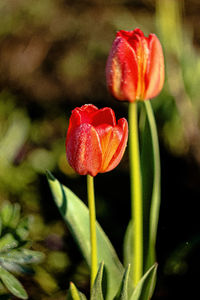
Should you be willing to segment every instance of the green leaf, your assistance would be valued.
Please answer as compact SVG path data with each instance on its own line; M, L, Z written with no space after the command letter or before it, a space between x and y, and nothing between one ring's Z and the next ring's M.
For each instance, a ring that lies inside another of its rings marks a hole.
M13 208L12 217L10 221L9 226L12 228L16 228L17 225L20 219L20 212L21 208L19 204L18 203L14 203L16 204L13 204Z
M14 262L20 264L29 264L38 263L42 261L44 257L44 254L38 251L35 251L27 249L21 249L19 250L13 250L3 254L0 254L0 261Z
M124 266L127 268L130 264L129 273L129 277L132 278L133 278L133 270L132 265L134 264L133 261L132 255L133 247L133 242L132 225L131 221L130 221L127 227L124 239L123 248L123 256Z
M79 292L78 291L75 285L71 282L70 281L70 286L67 297L67 300L80 300Z
M130 300L148 300L150 299L152 295L153 289L155 285L156 278L157 264L154 264L143 276L135 288Z
M44 258L44 254L42 252L28 249L21 249L20 251L23 256L24 260L24 263L31 264L40 263Z
M27 236L28 238L29 232L29 228L30 218L28 217L24 217L26 218L21 219L16 229L16 232L20 239L22 240L26 240Z
M85 295L78 291L78 290L75 285L71 282L70 283L70 287L67 294L67 299L65 300L87 300L85 296Z
M0 215L0 238L2 234L2 228L3 230L2 226L3 228L2 219Z
M0 252L4 252L17 247L19 243L18 242L11 233L9 233L5 234L2 238L1 236L0 243Z
M1 157L5 159L4 160L8 162L12 162L14 159L16 155L21 148L25 141L27 137L30 126L30 121L28 117L21 111L20 110L16 110L11 114L9 118L9 126L5 134L1 140Z
M158 223L160 206L160 183L161 185L160 178L160 161L159 144L157 130L154 115L150 101L145 101L144 104L146 111L150 132L152 145L153 161L153 181L151 201L150 209L149 224L149 240L148 255L147 268L152 265L155 261L156 260L155 256L155 248L157 232Z
M90 300L104 300L103 294L102 291L102 281L103 273L104 263L102 262L99 267L94 283L92 289L91 293L91 297Z
M26 292L20 282L10 273L1 267L0 268L0 278L10 292L17 297L21 299L28 299L28 296Z
M115 300L129 300L128 284L129 278L130 269L130 265L129 264L125 271L123 277L121 285L117 295L114 299Z
M0 233L2 230L3 225L5 227L17 228L16 227L19 221L20 217L20 206L18 203L12 204L9 202L5 202L2 207L0 212L1 226Z
M149 269L149 268L154 262L150 266L148 261L149 259L149 234L150 228L149 224L150 216L150 212L152 197L152 191L154 174L153 161L153 156L152 143L151 134L148 121L147 116L146 110L144 105L142 105L141 110L140 121L142 120L144 122L140 122L141 149L141 163L142 181L143 185L142 189L143 193L143 240L144 250L143 254L144 268L144 272Z
M91 252L90 243L89 220L89 214L88 209L84 203L69 189L61 184L58 180L57 181L49 171L48 173L49 184L53 194L56 203L60 211L72 234L80 248L83 255L89 266L90 264L90 250ZM108 238L100 226L97 221L96 227L97 235L98 261L98 263L104 261L107 274L107 300L113 299L118 290L119 284L121 281L124 272L124 268L120 262L114 249Z
M79 291L80 300L87 300L86 296L82 293Z
M20 265L14 262L9 262L5 260L4 261L0 261L1 266L8 271L13 272L20 274L26 274L33 275L35 273L33 269L33 268L30 267L26 265Z
M8 226L13 214L13 207L11 203L9 202L5 202L2 207L0 213L3 225L4 226Z

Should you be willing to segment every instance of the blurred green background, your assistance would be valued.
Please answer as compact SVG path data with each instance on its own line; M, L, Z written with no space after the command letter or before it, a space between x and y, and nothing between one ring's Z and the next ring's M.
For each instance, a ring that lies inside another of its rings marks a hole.
M80 290L87 294L89 286L89 272L52 199L46 180L45 173L47 168L58 178L86 202L86 193L85 178L75 175L67 163L65 156L65 138L71 109L86 103L92 103L100 108L106 106L112 107L116 112L117 118L127 117L127 104L115 101L107 91L105 77L105 65L109 51L117 29L131 30L139 26L147 36L151 31L157 34L164 48L166 67L166 80L162 93L152 103L157 121L161 151L162 177L162 196L157 248L157 257L159 265L157 285L153 299L192 299L191 293L198 292L200 236L199 206L200 196L200 31L200 2L196 0L109 0L82 0L0 0L0 200L1 205L6 201L21 203L24 216L30 215L32 219L30 238L34 241L32 247L45 253L45 261L35 268L35 275L20 278L31 299L65 299L69 281L73 281ZM124 233L130 217L128 159L127 152L121 164L113 172L98 175L95 180L97 209L97 218L115 246L121 259L121 247Z

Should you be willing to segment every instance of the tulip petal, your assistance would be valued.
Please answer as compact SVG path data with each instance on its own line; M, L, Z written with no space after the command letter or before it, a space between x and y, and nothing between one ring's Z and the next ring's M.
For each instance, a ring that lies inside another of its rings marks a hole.
M146 91L144 97L144 99L149 99L154 97L158 95L160 92L163 86L164 80L164 58L163 54L162 47L158 38L154 34L150 34L149 37L149 53L148 64L146 70L145 79Z
M98 126L102 124L108 124L112 126L115 126L116 124L116 120L114 111L110 108L106 107L104 108L99 110L93 114L93 118L92 123L93 126Z
M140 43L140 41L144 39L144 35L142 31L138 28L135 29L131 31L120 30L117 34L117 36L120 36L126 40L135 51L137 54L137 50Z
M138 68L136 55L134 50L126 40L125 38L118 36L113 43L113 45L107 62L106 73L108 86L111 91L116 98L120 100L125 100L134 101L136 96L137 85L138 79Z
M122 130L116 126L115 127L104 125L97 127L96 129L100 138L102 150L102 164L100 172L106 172L107 170L107 168L118 147L121 140L122 134Z
M122 158L126 148L128 137L128 123L125 118L121 118L118 122L118 126L116 126L116 128L120 128L122 135L120 143L109 164L107 168L107 171L111 171L113 169L118 165Z
M102 125L96 128L97 131L100 138L102 151L102 164L100 172L106 172L111 170L115 168L119 163L124 153L128 137L128 124L126 120L124 119L120 119L117 126L113 127L112 126Z
M74 168L76 172L82 175L90 174L92 176L96 176L100 169L102 164L102 154L100 141L97 133L94 127L89 124L84 123L79 126L71 130L71 132L67 139L66 144L67 157L70 165Z
M75 128L78 126L83 123L91 123L92 117L94 112L98 111L98 108L95 106L91 104L87 104L80 107L75 108L72 112L69 122L68 132L67 136L69 136L71 129Z

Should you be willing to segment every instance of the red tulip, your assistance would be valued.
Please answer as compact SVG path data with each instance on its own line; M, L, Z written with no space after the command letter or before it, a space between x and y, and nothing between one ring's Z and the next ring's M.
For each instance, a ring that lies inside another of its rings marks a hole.
M108 108L99 109L93 105L88 104L74 109L70 118L66 141L66 150L68 162L71 166L78 174L83 175L88 174L95 177L99 173L103 173L114 169L119 163L122 158L126 147L128 136L128 124L125 118L120 119L117 124L114 112L112 109Z
M163 86L164 80L164 60L162 48L158 38L157 38L155 34L150 34L149 37L145 37L143 33L139 28L132 31L126 31L122 30L118 32L114 41L112 47L107 63L106 69L107 85L112 94L119 100L128 100L129 102L133 102L137 100L143 100L152 98L159 94Z

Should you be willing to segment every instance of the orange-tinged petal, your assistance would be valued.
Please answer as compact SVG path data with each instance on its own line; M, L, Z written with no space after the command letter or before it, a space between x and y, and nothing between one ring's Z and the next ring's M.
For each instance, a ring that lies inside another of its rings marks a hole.
M109 143L113 128L112 126L108 126L107 124L102 124L104 125L101 125L95 128L99 137L101 145L102 153L102 158L107 149Z
M121 118L118 122L118 126L117 127L121 129L122 133L121 141L120 141L119 145L114 154L107 167L107 171L111 171L113 169L118 165L122 158L124 154L126 148L128 137L128 123L125 118Z
M69 163L76 172L82 175L90 174L92 176L96 176L100 169L102 164L102 154L100 140L98 135L94 127L89 124L84 123L79 126L73 129L68 137L66 144L67 156Z
M163 86L164 82L164 58L163 54L162 47L158 38L153 34L152 33L149 37L149 56L148 63L146 71L145 78L146 91L144 97L144 99L149 99L154 97L158 95L160 92Z
M116 126L114 127L104 125L96 128L97 131L100 138L101 145L102 149L102 164L100 172L106 172L107 170L107 166L108 166L110 162L120 143L122 135L122 130Z
M149 54L148 43L145 37L144 39L141 39L136 52L137 56L138 64L138 83L136 97L138 99L143 99L145 92L145 83L144 79L148 61Z

